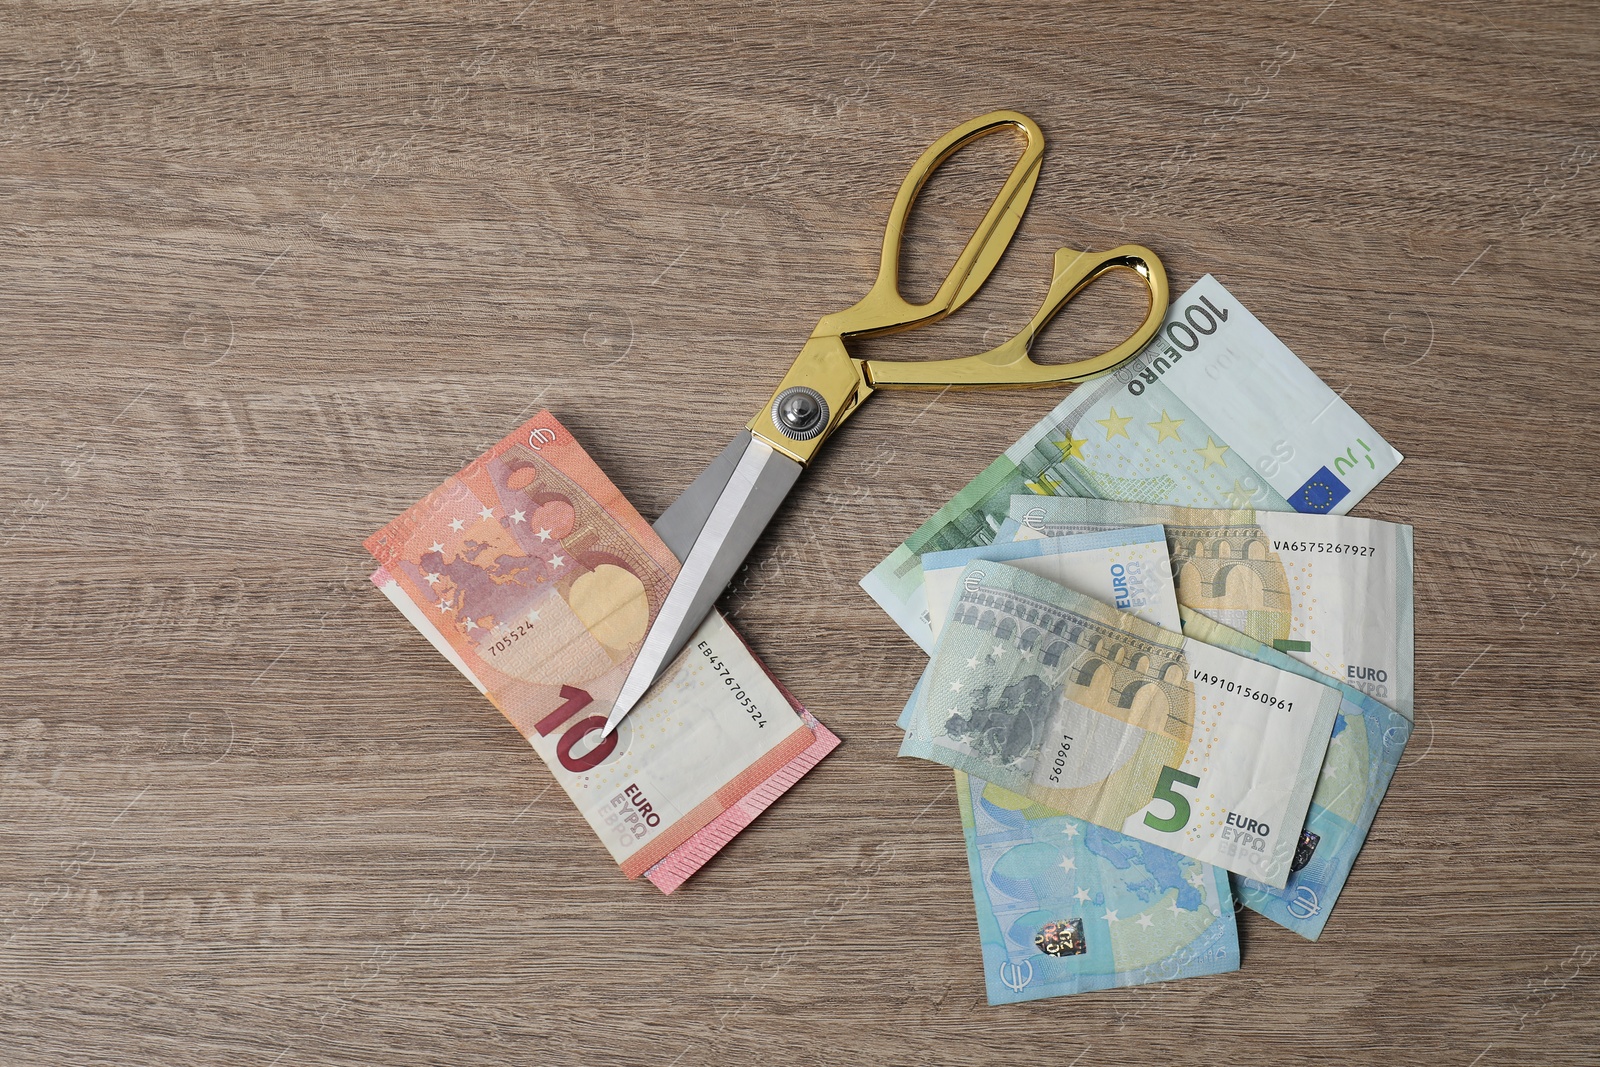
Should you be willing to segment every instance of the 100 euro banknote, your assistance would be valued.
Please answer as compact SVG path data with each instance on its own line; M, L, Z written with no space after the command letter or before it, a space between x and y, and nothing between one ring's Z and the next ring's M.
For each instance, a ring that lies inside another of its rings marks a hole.
M1361 518L1238 509L1224 510L1019 494L1011 498L1010 519L1001 529L1000 540L1048 538L1156 523L1165 528L1181 604L1276 649L1411 716L1414 703L1412 537L1411 526Z
M382 566L373 579L403 612L503 713L533 746L630 878L646 872L698 837L700 842L799 761L814 763L823 738L806 723L727 623L714 613L616 734L600 739L605 717L679 562L552 414L541 412L372 537L366 545Z
M1039 803L1279 888L1285 884L1341 697L1332 687L1164 630L1045 579L999 563L969 563L984 577L961 588L933 655L932 670L907 740L911 753L965 771Z
M1402 457L1209 274L1173 303L1155 340L1116 372L1082 385L968 484L862 580L861 585L926 652L933 648L919 558L924 553L990 543L1007 517L1013 494L1075 496L1204 507L1240 507L1343 515L1399 463Z

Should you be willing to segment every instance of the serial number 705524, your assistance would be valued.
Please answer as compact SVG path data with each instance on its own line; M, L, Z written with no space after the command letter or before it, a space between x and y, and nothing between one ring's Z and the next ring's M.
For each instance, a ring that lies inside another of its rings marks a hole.
M506 651L523 636L531 632L533 625L531 620L525 619L509 629L487 649L488 656L496 656Z

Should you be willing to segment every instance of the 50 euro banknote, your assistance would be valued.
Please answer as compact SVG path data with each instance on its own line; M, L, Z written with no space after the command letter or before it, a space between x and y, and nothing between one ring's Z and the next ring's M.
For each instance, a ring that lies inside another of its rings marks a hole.
M542 411L365 542L380 565L372 579L413 625L511 721L535 749L629 878L644 874L669 893L839 741L789 699L720 614L712 614L634 712L610 737L600 738L608 710L679 565L674 555L553 415Z
M1279 888L1285 884L1340 703L1340 693L1329 686L1165 630L1043 578L1001 563L969 563L934 653L930 674L902 752L949 765L1038 803Z

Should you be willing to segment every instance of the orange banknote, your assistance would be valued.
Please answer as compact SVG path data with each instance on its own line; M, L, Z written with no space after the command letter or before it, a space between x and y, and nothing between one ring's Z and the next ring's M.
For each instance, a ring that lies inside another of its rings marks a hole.
M669 871L672 888L726 841L777 794L838 742L832 734L805 721L725 620L714 612L617 732L601 741L598 733L679 566L672 553L553 415L542 411L365 542L381 566L372 579L419 630L490 699L533 745L630 878L655 869Z

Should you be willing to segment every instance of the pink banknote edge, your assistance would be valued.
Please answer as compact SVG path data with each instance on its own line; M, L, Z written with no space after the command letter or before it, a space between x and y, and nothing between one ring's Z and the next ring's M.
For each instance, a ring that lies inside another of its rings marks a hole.
M645 877L665 894L670 894L707 863L724 847L840 744L842 740L798 703L788 691L778 685L814 736L812 744L645 872Z
M645 872L645 876L665 894L670 894L707 863L724 847L840 744L842 740L818 720L776 676L730 621L729 628L812 732L813 742L772 775Z

